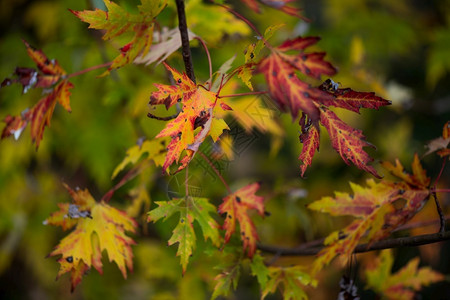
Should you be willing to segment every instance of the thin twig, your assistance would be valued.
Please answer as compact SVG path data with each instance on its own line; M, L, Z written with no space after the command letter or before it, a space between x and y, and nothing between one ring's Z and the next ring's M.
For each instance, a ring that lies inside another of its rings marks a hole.
M187 165L185 169L185 197L188 197L189 193L188 185L188 181L189 177L188 172L189 165Z
M436 179L435 180L432 191L432 193L431 193L434 199L436 206L437 211L439 216L440 223L440 227L439 232L443 233L444 231L445 233L445 221L444 214L440 205L436 192L437 184L441 177L446 164L447 158L444 158L443 161L440 171Z
M417 246L450 240L450 231L430 234L408 237L397 238L384 240L372 243L373 244L361 244L356 247L354 253L359 253L391 248L408 247L412 247ZM258 244L258 249L265 252L283 256L302 256L315 255L321 251L325 246L305 248L285 248L273 246Z
M209 81L208 79L209 86L209 90L211 90L212 84L212 64L210 54L208 49L204 40L199 37L195 37L195 39L199 40L201 43L207 55L208 62L209 66Z
M101 201L108 202L109 202L115 191L121 187L126 183L135 177L144 169L145 165L145 160L134 167L125 174L119 182L115 185L106 193L104 195L101 199Z
M112 64L112 62L108 62L103 64L90 67L83 70L81 70L77 72L67 75L66 79L67 79L78 76L85 73L101 68L108 67Z
M269 49L272 49L273 48L270 44L264 37L261 33L250 21L240 14L229 7L222 4L216 3L215 4L222 7L228 11L233 14L238 18L245 22L258 36L264 43Z
M186 20L184 0L176 0L177 11L179 24L179 29L181 37L182 45L182 54L185 66L186 73L191 80L196 83L193 65L191 52L189 44L189 40L188 29Z
M204 154L200 151L196 152L206 161L216 174L222 182L225 187L226 188L228 193L230 194L232 193L231 190L223 177L215 167L212 163L206 156L205 154Z

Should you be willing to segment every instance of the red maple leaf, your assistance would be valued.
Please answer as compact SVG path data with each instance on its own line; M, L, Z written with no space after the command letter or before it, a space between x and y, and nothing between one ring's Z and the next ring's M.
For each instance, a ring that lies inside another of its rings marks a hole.
M255 195L256 191L260 188L260 183L253 183L242 188L224 198L222 203L218 209L219 213L226 213L226 218L223 227L226 230L225 235L225 242L228 242L231 236L235 232L236 226L236 220L239 222L244 251L248 248L248 254L251 258L256 250L256 242L258 237L255 226L248 213L249 210L254 209L262 216L264 216L264 210L263 197Z

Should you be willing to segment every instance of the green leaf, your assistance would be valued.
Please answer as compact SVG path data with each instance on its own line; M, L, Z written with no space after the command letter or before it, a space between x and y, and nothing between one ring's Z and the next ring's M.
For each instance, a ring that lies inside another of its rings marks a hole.
M283 299L309 299L303 289L303 286L311 285L312 286L316 286L316 281L312 279L310 275L304 272L301 268L301 266L285 267L269 267L270 277L267 283L263 288L262 295L262 300L270 293L274 293L277 287L281 290L283 295Z
M180 215L179 222L173 231L173 235L168 242L169 246L179 242L177 254L180 258L183 272L185 272L191 256L196 246L196 236L193 225L196 220L201 227L205 241L209 238L214 245L218 247L221 243L218 224L210 214L216 213L216 207L209 203L208 199L192 197L188 196L180 199L175 198L169 201L156 201L157 207L148 213L148 221L155 222L163 218L167 219L174 214L178 212Z
M250 266L251 270L253 276L256 276L259 284L260 284L262 290L265 287L267 282L270 275L270 273L268 267L264 264L264 260L262 256L256 253L252 259Z

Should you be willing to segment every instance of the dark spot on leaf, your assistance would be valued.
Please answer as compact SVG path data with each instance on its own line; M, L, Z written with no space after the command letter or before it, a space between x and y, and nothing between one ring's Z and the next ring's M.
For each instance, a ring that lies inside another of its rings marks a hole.
M307 55L302 55L301 58L304 62L305 61L307 60Z
M181 84L182 80L181 82L181 78L180 80L179 78L177 82L180 84Z
M305 74L309 75L310 73L311 75L311 70L309 68L305 68Z
M177 102L181 102L182 100L182 98L178 98L177 101Z
M70 256L66 258L66 261L69 263L73 263L73 258L74 257Z
M243 236L245 236L245 232L242 231L241 234Z
M309 98L310 96L308 92L305 92L303 93L304 97Z
M237 196L236 197L236 201L239 203L241 203L241 198Z
M276 71L272 71L272 76L276 77L277 76L277 72Z
M228 218L231 219L232 219L232 216L231 215L227 215Z
M186 123L187 119L187 118L185 118L184 120Z
M267 216L271 216L271 213L267 211L264 211L264 215Z
M184 223L184 219L182 217L180 220L180 223Z
M255 58L254 57L254 53L251 53L250 56L251 59Z
M399 194L401 195L405 193L405 190L401 189L400 191L399 189Z
M294 73L290 73L288 76L288 78L290 78L294 77Z
M249 240L249 237L246 237L246 240Z

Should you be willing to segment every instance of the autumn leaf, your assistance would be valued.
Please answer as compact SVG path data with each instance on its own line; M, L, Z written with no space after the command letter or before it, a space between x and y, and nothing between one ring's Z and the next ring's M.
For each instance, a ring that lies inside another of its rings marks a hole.
M133 270L131 245L136 244L133 240L125 234L126 231L134 233L137 223L124 212L114 208L103 202L96 202L87 189L74 191L66 185L65 186L72 198L73 204L59 204L60 210L52 214L49 218L44 221L44 224L59 226L66 230L70 228L75 227L71 233L61 240L49 256L54 256L61 255L58 261L61 266L56 279L67 272L71 272L72 291L81 280L83 275L93 266L98 272L102 274L102 251L106 250L110 261L114 261L122 273L123 277L127 277L126 267L131 271Z
M409 261L408 264L394 274L390 273L393 265L393 257L391 248L382 251L377 259L372 263L367 265L365 269L365 273L367 280L367 288L373 289L387 299L403 299L405 300L414 299L415 292L420 291L423 287L445 279L444 275L427 267L418 268L419 262L419 256Z
M69 99L70 93L69 89L73 88L72 84L66 80L63 80L56 86L52 92L38 102L34 107L29 110L24 111L21 115L12 117L8 115L4 121L6 125L2 132L2 139L7 137L13 135L15 139L18 139L20 135L29 122L31 124L31 136L32 140L36 145L36 149L38 148L43 137L45 127L50 125L51 120L56 103L58 102L70 111Z
M377 184L373 179L366 180L367 188L350 182L353 195L336 191L335 197L325 197L308 205L310 209L328 213L333 216L352 216L356 219L344 229L331 233L326 239L324 243L326 247L320 251L313 265L313 273L315 274L335 257L340 254L341 265L345 265L359 242L371 243L386 237L396 228L411 219L423 206L430 194L428 187L429 179L422 168L416 154L413 164L413 174L407 174L398 161L395 167L391 164L385 163L385 167L403 181L397 182L383 180Z
M176 83L174 86L170 86L159 84L154 84L159 90L152 93L150 100L150 105L164 105L168 109L177 103L182 104L182 109L175 119L169 122L166 126L155 138L168 137L172 139L167 148L167 155L162 168L168 173L168 167L174 163L181 163L176 172L178 172L187 166L192 159L201 144L207 136L211 136L214 142L218 140L223 131L229 128L225 121L215 117L215 110L218 106L223 110L229 107L222 105L223 102L217 98L217 94L207 90L201 86L196 86L194 82L184 73L182 74L164 63L165 67L171 72ZM181 156L184 151L185 155L180 161ZM201 131L194 132L198 127Z
M271 293L275 293L277 286L282 293L283 299L287 300L302 299L309 299L303 289L307 285L316 286L317 282L311 278L311 276L303 270L301 266L284 267L278 266L268 266L269 278L266 284L262 288L262 295L261 299L264 299L267 295Z
M325 53L310 53L306 54L302 51L309 46L314 44L320 39L313 37L299 38L292 40L287 40L280 46L273 49L270 55L262 60L258 65L257 72L264 74L268 85L270 94L283 111L289 111L295 120L300 109L304 112L312 119L316 121L319 117L319 111L315 101L325 101L333 99L331 95L300 80L294 72L300 71L306 75L315 78L320 78L320 75L326 75L330 76L336 73L336 70L330 63L323 60ZM285 53L287 51L299 51L299 55L293 55Z
M154 22L154 18L166 7L166 1L141 0L141 5L138 5L139 14L131 14L115 3L109 0L103 0L108 11L104 11L97 8L92 11L88 10L80 11L69 10L83 22L89 23L89 28L100 30L104 30L103 39L106 40L122 36L127 33L134 33L133 38L126 44L120 48L120 53L113 61L111 66L101 76L107 75L113 69L119 68L134 61L139 56L145 56L149 51L152 44Z
M221 252L221 257L218 263L214 268L220 270L220 272L214 279L215 284L213 292L211 299L213 300L220 296L227 297L232 290L236 290L240 276L241 267L243 259L243 255L239 248L233 246L229 246L224 248Z
M260 183L253 183L242 188L224 198L222 204L218 207L218 212L222 214L226 214L226 217L223 226L225 230L225 242L228 242L236 229L236 219L239 223L240 229L240 235L243 242L243 249L248 251L249 258L253 256L256 250L256 242L258 239L258 235L254 224L249 215L249 210L254 209L258 212L259 215L264 216L264 210L263 197L255 195L256 191L260 188Z
M432 140L425 146L429 149L428 150L424 155L424 156L430 154L436 151L438 155L442 157L450 156L450 148L449 150L448 146L450 143L450 121L448 121L444 126L442 136Z
M37 69L20 67L17 67L13 74L18 78L7 78L1 83L1 87L7 86L14 83L20 83L23 87L23 93L25 93L32 88L49 88L60 80L66 73L56 60L50 60L42 50L38 50L28 44L24 39L23 42L27 48L27 53L31 59L35 62Z
M355 129L351 127L338 118L336 114L332 111L322 107L320 117L320 123L327 129L332 143L332 147L340 154L345 163L349 164L349 160L359 168L373 174L375 177L380 178L376 170L371 166L367 164L374 160L362 149L365 147L375 147L364 140L365 138L361 130Z
M260 61L255 71L264 74L271 96L283 111L289 111L293 119L297 118L299 112L302 110L300 143L304 144L299 158L302 163L300 167L302 176L304 176L307 167L311 165L315 152L319 150L320 140L320 130L319 125L323 125L328 131L333 147L347 164L351 162L361 169L379 177L375 169L368 164L373 160L362 148L374 146L365 141L362 131L352 128L337 117L328 107L332 106L349 110L358 113L361 108L377 109L382 106L389 105L390 102L370 92L358 92L348 88L339 88L339 85L328 79L318 86L314 87L297 77L296 72L300 72L307 76L318 79L323 75L333 76L337 71L330 63L324 60L325 52L319 52L305 53L305 49L319 42L319 37L298 37L298 38L286 41L276 48L271 48L271 54ZM291 52L298 52L298 54L288 54Z
M61 104L68 112L71 112L70 101L70 90L75 86L65 78L66 73L56 60L50 60L43 52L32 47L25 41L24 41L28 54L36 64L38 70L27 68L16 68L15 74L20 78L14 80L6 79L2 84L2 86L17 82L22 84L24 94L31 88L50 88L59 81L59 83L43 98L30 109L26 109L19 116L13 116L7 115L4 120L6 124L2 132L1 139L8 137L12 135L17 140L27 125L31 122L31 136L32 140L36 145L37 150L43 137L44 130L46 126L50 126L52 115L57 102Z
M219 226L210 214L215 213L216 209L206 198L188 197L182 198L175 198L169 201L160 201L154 202L159 206L148 213L148 221L156 222L162 218L167 219L177 212L180 215L178 224L173 231L173 235L168 242L168 246L178 243L178 247L177 256L180 256L181 263L183 274L186 270L189 259L196 247L196 236L193 225L195 220L200 225L205 240L210 239L214 246L220 246Z
M152 160L156 166L162 166L165 158L166 152L167 143L168 139L166 137L161 139L145 140L140 145L136 145L128 149L125 157L119 165L113 170L112 178L115 178L119 172L123 170L128 164L136 164L139 159L145 154L148 154L145 160Z

